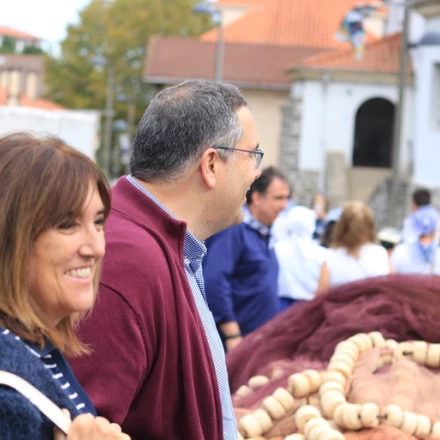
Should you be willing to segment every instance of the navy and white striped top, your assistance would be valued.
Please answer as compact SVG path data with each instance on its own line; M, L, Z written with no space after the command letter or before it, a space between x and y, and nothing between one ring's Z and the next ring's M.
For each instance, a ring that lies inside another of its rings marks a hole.
M184 244L184 265L187 278L193 294L198 312L203 325L211 352L217 378L222 409L223 423L223 434L225 440L237 440L237 427L231 397L226 366L224 349L212 314L207 304L204 285L202 266L202 262L203 258L206 254L206 246L199 240L187 229ZM142 186L130 175L126 178L169 215L176 220L176 217L149 192Z
M80 414L91 413L96 416L96 411L87 395L77 381L70 367L64 357L59 350L52 345L48 339L45 340L45 345L42 350L36 345L22 339L9 330L0 327L0 333L2 337L14 338L20 344L24 344L26 348L44 364L44 368L50 372L53 378L59 385L61 389L69 398Z

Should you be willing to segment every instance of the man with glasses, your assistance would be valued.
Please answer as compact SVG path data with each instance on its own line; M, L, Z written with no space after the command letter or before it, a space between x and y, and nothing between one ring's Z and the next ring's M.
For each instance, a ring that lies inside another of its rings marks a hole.
M286 208L290 193L289 184L283 174L272 166L262 171L260 178L253 183L247 194L247 205L245 210L243 223L229 228L207 240L208 253L204 261L204 274L207 299L226 349L230 350L241 342L242 337L256 329L275 316L279 310L277 290L278 264L273 245L274 241L270 228L280 212Z
M244 98L235 86L205 81L188 81L161 91L151 102L139 124L134 140L130 166L132 175L121 177L112 190L112 210L106 226L106 249L98 298L92 314L80 329L81 339L94 350L91 355L72 360L74 369L100 414L121 425L123 430L134 440L154 439L237 440L237 430L228 383L223 347L206 301L201 262L206 253L204 242L210 236L243 220L243 206L247 190L260 175L258 167L264 153L260 150L252 116Z
M255 168L257 169L259 168L261 163L264 156L264 151L259 148L256 149L251 151L235 148L223 146L218 146L213 148L217 149L233 151L237 151L245 153L250 154L254 157L255 163Z

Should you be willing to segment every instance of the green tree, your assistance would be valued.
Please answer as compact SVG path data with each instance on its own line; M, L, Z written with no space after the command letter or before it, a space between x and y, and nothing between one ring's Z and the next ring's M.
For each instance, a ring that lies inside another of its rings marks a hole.
M79 24L68 26L67 36L61 44L59 56L45 55L45 71L46 97L68 108L75 109L104 109L109 67L113 69L115 81L114 92L115 100L114 107L115 111L114 119L128 119L128 109L135 114L135 124L140 119L149 100L155 91L153 87L145 84L142 78L148 40L151 35L170 35L197 36L209 29L210 23L209 17L191 14L191 9L200 0L93 0L81 11Z
M7 36L4 36L3 39L2 44L0 47L0 53L15 53L16 44L15 39L12 38Z
M95 67L93 63L94 58L103 54L103 49L105 38L105 22L108 11L105 0L93 0L80 14L80 22L76 25L69 25L66 38L61 44L60 53L57 57L46 55L45 60L45 70L46 96L50 99L72 109L104 109L105 83L105 73L102 68Z
M40 47L34 46L30 45L32 46L25 46L23 52L21 53L26 54L31 54L36 55L43 54L44 52Z
M61 43L61 53L58 57L47 55L45 59L45 80L47 87L46 97L70 108L104 109L107 79L107 66L101 60L106 60L115 69L115 97L123 96L125 101L135 102L137 120L143 112L147 103L147 97L152 94L142 80L142 73L145 60L148 39L152 34L196 36L209 29L209 21L207 17L192 15L191 10L197 0L93 0L81 11L79 24L69 26L66 39ZM115 102L116 117L125 118L127 104ZM100 65L93 64L96 59L101 59Z

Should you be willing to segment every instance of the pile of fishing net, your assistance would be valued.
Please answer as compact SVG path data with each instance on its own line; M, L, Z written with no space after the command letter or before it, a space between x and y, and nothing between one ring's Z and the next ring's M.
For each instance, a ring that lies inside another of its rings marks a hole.
M440 363L440 277L391 275L348 284L335 288L311 302L293 306L250 335L235 349L228 354L227 361L234 406L239 426L239 439L335 440L369 438L440 438L440 377L437 373Z

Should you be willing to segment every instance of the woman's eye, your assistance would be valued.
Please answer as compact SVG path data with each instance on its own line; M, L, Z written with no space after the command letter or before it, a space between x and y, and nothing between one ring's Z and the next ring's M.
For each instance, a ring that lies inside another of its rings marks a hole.
M95 220L95 225L99 228L103 228L105 224L105 220L104 217L102 217Z
M74 228L76 226L76 222L74 221L68 221L61 223L58 227L58 229L66 230Z

